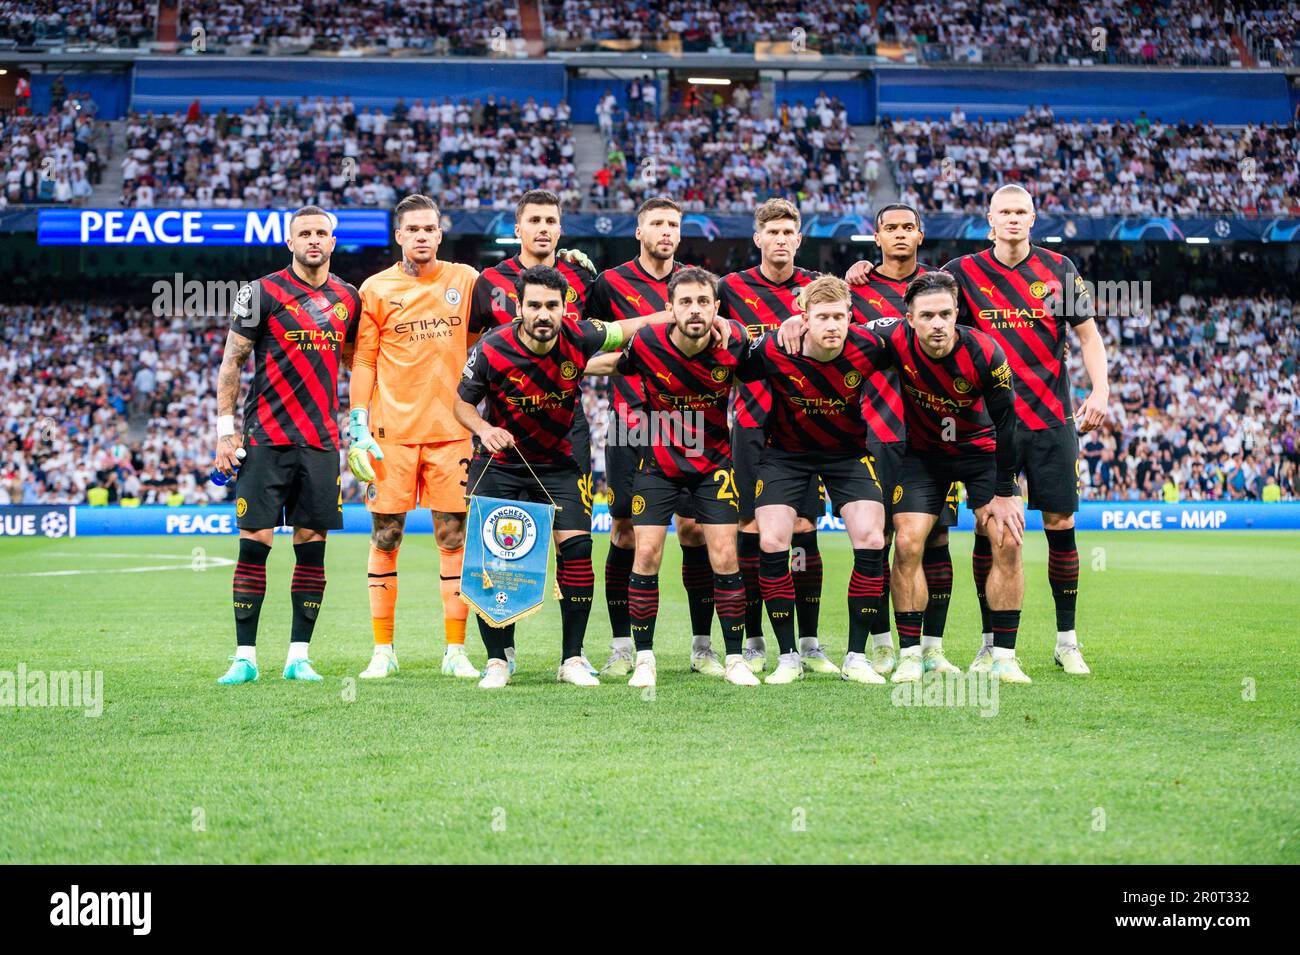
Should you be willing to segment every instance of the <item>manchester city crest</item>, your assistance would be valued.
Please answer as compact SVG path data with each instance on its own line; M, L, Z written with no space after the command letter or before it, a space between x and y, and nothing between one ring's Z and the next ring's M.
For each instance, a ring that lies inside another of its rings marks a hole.
M484 544L493 555L503 560L517 560L527 555L538 541L536 521L525 509L514 506L501 506L490 512L485 519L482 534Z

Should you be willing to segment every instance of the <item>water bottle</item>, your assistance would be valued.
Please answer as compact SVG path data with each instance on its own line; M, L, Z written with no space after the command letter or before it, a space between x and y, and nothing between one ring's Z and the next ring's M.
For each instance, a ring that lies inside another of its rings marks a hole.
M209 479L212 484L219 487L225 486L231 479L219 469L213 468L210 473ZM241 461L246 457L246 450L242 447L236 450L236 458ZM236 475L238 469L236 467Z

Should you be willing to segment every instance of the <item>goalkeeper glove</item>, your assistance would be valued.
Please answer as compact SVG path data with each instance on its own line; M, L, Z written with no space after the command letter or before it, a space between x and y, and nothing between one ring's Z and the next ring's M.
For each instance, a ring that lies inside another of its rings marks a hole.
M368 425L368 412L361 408L355 408L350 410L347 431L350 443L347 459L349 468L356 479L362 482L374 482L375 474L368 459L368 455L373 455L376 460L383 461L384 454L369 432Z
M562 261L590 272L596 275L596 269L591 259L579 249L562 249L557 251L557 260Z

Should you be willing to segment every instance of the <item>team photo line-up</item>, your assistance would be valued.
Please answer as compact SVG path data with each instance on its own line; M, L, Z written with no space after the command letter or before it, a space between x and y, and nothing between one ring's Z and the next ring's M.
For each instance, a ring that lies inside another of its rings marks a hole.
M553 528L562 629L558 681L593 687L605 676L646 688L656 685L655 631L666 530L675 525L692 634L689 669L739 685L785 684L814 672L868 684L919 682L925 673L961 673L942 651L953 573L948 544L962 489L977 521L972 567L984 640L969 669L1003 682L1030 683L1015 653L1024 588L1022 474L1030 508L1042 512L1057 633L1053 659L1069 675L1088 675L1075 625L1079 567L1076 540L1078 435L1103 423L1109 396L1106 357L1086 285L1069 258L1030 244L1035 204L1025 188L1008 184L992 194L988 210L990 247L933 269L917 261L925 230L918 210L902 204L885 205L874 217L880 262L857 261L843 278L799 268L800 215L791 201L770 198L754 211L757 266L721 277L676 261L683 214L670 197L648 198L637 211L638 257L599 273L582 252L560 249L561 201L544 189L526 192L515 207L520 253L484 271L437 259L442 235L437 204L423 195L406 196L393 210L400 261L355 287L332 273L333 222L326 210L308 205L291 217L288 266L240 289L220 369L214 468L235 482L239 551L232 584L237 649L220 684L257 681L256 640L274 528L293 527L292 626L284 679L320 681L307 652L324 596L326 533L341 528L339 368L351 367L346 464L365 488L373 523L367 574L374 647L362 679L384 679L399 671L393 640L405 514L423 506L433 512L446 642L440 671L492 689L507 686L516 668L515 627L477 621L488 659L481 673L464 649L469 607L460 595L468 495L557 504ZM611 533L603 580L612 642L599 670L583 651L595 589L589 425L578 405L584 376L609 376L612 392L606 464ZM828 498L852 545L846 656L837 666L817 640L823 571L815 527ZM1074 409L1065 361L1072 327L1092 392ZM239 425L235 415L242 370L251 354L255 371ZM762 619L764 607L779 650L770 670ZM715 615L724 636L721 659L710 641Z

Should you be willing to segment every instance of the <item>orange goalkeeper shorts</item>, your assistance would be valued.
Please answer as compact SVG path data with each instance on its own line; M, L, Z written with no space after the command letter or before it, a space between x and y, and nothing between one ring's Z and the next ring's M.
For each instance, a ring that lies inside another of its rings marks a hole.
M367 506L372 513L395 514L422 508L451 513L464 513L467 475L472 452L472 440L468 437L454 441L413 445L389 443L376 439L384 454L383 465L386 472L384 478L373 483L367 495Z

